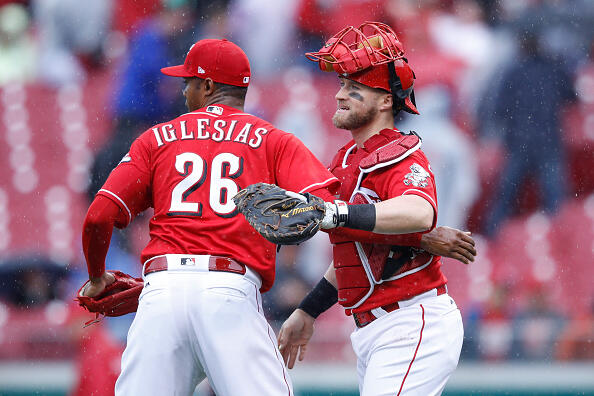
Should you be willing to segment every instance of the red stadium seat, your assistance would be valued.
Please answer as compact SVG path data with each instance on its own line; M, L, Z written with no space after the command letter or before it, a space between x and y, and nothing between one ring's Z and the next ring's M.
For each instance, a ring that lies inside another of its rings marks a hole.
M6 143L0 146L0 165L4 171L0 175L0 194L3 202L0 206L0 212L5 218L0 224L0 230L4 235L4 243L0 242L0 252L7 254L18 254L22 252L36 252L56 254L67 260L75 259L79 251L79 232L87 203L85 191L88 175L87 170L92 161L94 153L104 139L109 129L106 101L110 86L110 75L97 74L85 86L54 89L34 85L30 86L9 85L0 89L0 122Z

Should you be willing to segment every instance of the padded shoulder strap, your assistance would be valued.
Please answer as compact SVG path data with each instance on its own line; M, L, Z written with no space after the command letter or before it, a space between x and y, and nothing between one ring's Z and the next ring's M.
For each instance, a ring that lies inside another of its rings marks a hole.
M418 135L414 134L404 135L397 139L379 148L361 160L360 164L361 172L368 173L376 169L396 163L404 159L421 147L421 140Z

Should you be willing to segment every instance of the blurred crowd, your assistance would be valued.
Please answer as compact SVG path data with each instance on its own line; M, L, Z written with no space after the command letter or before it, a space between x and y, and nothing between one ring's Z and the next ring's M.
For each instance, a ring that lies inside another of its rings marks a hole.
M463 360L594 360L594 294L589 281L583 289L572 287L571 276L592 279L594 272L587 264L594 262L594 174L590 170L594 163L594 2L588 0L206 0L109 0L81 2L77 0L0 0L0 87L5 125L11 105L8 94L24 87L38 87L36 92L70 92L78 86L83 95L102 99L99 109L105 130L90 130L87 140L91 157L83 168L84 178L72 195L84 209L136 137L150 126L185 112L180 83L161 74L159 68L181 62L192 43L201 38L227 38L242 46L250 59L253 75L245 109L296 135L326 163L346 137L329 123L334 105L335 76L319 72L302 54L319 49L328 38L345 26L372 20L391 24L405 45L406 55L417 76L415 90L420 116L403 116L396 127L419 132L436 177L439 201L439 224L471 230L481 242L477 263L468 267L469 286L460 300L466 328ZM19 320L44 322L54 311L53 327L72 333L78 344L88 337L111 337L110 349L118 350L132 318L106 321L96 327L106 330L99 335L72 330L72 295L87 275L76 235L70 255L50 255L42 246L30 256L0 238L1 328ZM322 235L299 247L283 247L278 254L277 284L264 298L269 318L278 323L286 318L327 267L330 258L328 240ZM115 233L106 266L139 276L138 254L147 238L133 224L128 231ZM77 354L70 338L57 336L55 342L70 348L46 348L47 353L25 354L19 349L5 349L0 359L37 358L71 358ZM27 199L27 188L14 186L22 195L13 198L9 178L0 189L0 216L11 201ZM345 317L329 314L327 321L342 328L353 324ZM44 122L58 125L60 117L47 109ZM332 326L327 327L330 336L322 331L320 342L332 338ZM446 262L446 267L463 266L459 263ZM23 312L39 312L31 318Z

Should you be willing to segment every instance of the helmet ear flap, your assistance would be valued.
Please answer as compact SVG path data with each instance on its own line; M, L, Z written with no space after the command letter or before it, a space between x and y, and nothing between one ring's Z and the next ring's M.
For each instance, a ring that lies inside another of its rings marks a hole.
M419 114L415 103L413 87L415 76L413 70L408 65L405 59L388 63L389 77L389 83L391 90L391 92L397 100L395 100L393 105L394 115L396 115L401 109L412 114Z

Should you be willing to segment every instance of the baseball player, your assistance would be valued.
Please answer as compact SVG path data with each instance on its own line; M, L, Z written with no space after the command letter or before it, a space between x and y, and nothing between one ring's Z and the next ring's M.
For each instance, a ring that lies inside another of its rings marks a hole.
M296 358L303 359L316 317L338 301L353 318L357 328L351 335L352 346L356 355L360 392L363 396L396 395L439 395L458 362L463 338L462 317L454 301L447 293L446 279L441 270L441 258L419 248L418 234L387 237L379 234L397 234L426 232L435 226L437 215L435 180L428 161L421 149L421 139L415 134L405 134L394 127L394 116L401 111L418 114L412 89L415 76L406 59L400 42L391 28L381 23L365 23L357 28L349 26L330 39L319 52L307 54L308 58L319 62L322 70L338 72L340 86L336 95L337 109L332 119L335 126L350 131L353 139L338 151L330 167L331 172L341 181L333 226L353 227L329 229L334 261L323 278L283 325L279 334L279 345L288 367L292 368Z
M141 212L150 207L155 208L150 224L150 240L141 255L144 282L137 313L128 334L127 345L122 358L122 371L115 388L116 395L192 395L197 384L206 376L217 395L293 395L291 382L274 339L274 334L264 317L260 293L269 290L274 280L275 246L255 232L238 212L231 198L243 187L258 182L275 183L289 190L305 192L327 189L336 191L340 182L292 135L277 129L269 123L243 111L245 94L250 81L250 65L244 52L229 40L200 40L191 47L183 65L162 68L163 74L185 78L183 92L189 112L175 119L150 128L134 141L129 151L111 173L89 208L83 228L83 249L87 261L90 283L83 293L91 297L98 295L114 278L105 269L105 258L113 227L124 228Z

